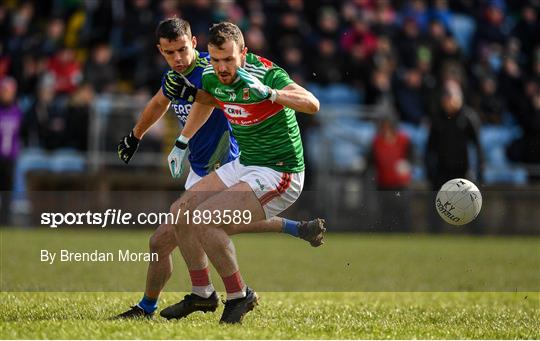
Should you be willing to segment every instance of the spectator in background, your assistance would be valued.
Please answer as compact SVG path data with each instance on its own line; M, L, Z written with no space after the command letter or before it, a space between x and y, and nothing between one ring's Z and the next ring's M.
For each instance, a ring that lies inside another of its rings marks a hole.
M11 59L8 55L4 53L4 47L3 42L4 41L0 40L0 78L6 77L10 69L11 63Z
M398 73L394 89L396 104L396 106L400 114L400 119L404 121L417 125L426 117L426 111L424 98L423 79L422 72L417 68L411 68Z
M375 53L377 46L377 39L375 35L370 31L368 23L362 18L357 18L353 23L352 27L343 33L341 40L341 46L345 52L350 52L357 44L362 50L362 54L365 59L371 57Z
M395 34L397 15L389 0L376 0L376 6L372 25L373 31L378 36L392 36Z
M5 77L0 80L0 226L4 226L9 223L9 212L11 201L11 194L13 182L13 175L16 161L19 151L19 136L22 117L22 113L16 102L17 83L13 78Z
M505 57L499 77L498 84L500 84L500 90L499 94L506 100L505 104L509 111L513 113L518 122L521 120L521 115L527 111L526 105L526 101L524 101L523 95L525 91L524 87L523 74L520 66L515 59Z
M540 24L538 20L538 16L537 9L529 5L525 5L521 10L521 16L519 21L513 29L511 35L517 38L521 43L523 50L524 54L529 55L533 52L533 50L536 46L540 45L540 35L537 33L540 32Z
M459 46L456 41L452 36L447 34L442 40L441 43L435 51L434 70L434 75L440 77L446 67L450 64L463 66L465 63L465 61Z
M153 75L154 69L150 66L154 65L154 60L157 53L155 47L155 42L153 34L156 23L158 19L152 9L152 2L149 0L134 0L127 8L125 15L122 19L122 25L119 26L121 41L116 48L119 54L117 60L117 66L119 70L119 77L123 79L133 80L134 90L144 86L154 86L149 81L155 76ZM108 41L108 39L102 39L99 41Z
M25 100L34 101L36 93L41 75L46 71L48 62L46 57L32 54L27 54L22 57L22 69L20 74L16 74L16 78L18 81L18 90L19 98Z
M21 55L25 52L30 50L33 42L31 38L33 22L35 12L34 9L34 5L30 2L23 2L21 6L14 11L10 18L9 25L10 31L8 35L4 37L5 41L4 48L6 53L12 56ZM14 64L17 60L13 60Z
M437 51L442 45L443 40L447 35L447 31L444 25L441 21L437 20L431 20L429 24L427 36L428 43L433 51Z
M449 29L453 13L452 12L449 7L449 0L436 0L432 2L432 7L429 12L429 16L431 21L436 21L441 22L445 29L445 31Z
M279 25L273 28L269 36L275 37L279 37L274 46L274 54L278 51L283 51L289 47L294 46L302 51L306 51L307 47L306 39L306 35L309 34L305 19L297 13L290 11L285 11L280 14ZM282 64L282 59L277 59L278 64ZM276 57L280 57L279 53Z
M483 123L496 124L502 124L502 119L504 108L503 103L497 91L497 83L495 78L487 76L480 80L479 88L479 92L472 97L472 106L479 114Z
M397 126L398 123L397 118L392 115L385 114L380 117L377 133L374 138L370 155L370 162L375 168L377 187L379 198L380 213L379 215L382 228L389 231L410 231L410 218L408 204L408 199L401 192L405 191L410 184L411 180L411 171L412 149L409 137L403 132L398 131ZM394 212L389 215L388 212Z
M425 156L425 166L428 180L431 184L432 196L432 202L434 202L436 193L446 181L455 178L469 178L469 158L468 147L469 143L475 144L477 164L476 175L477 184L482 180L483 157L479 137L480 120L473 110L465 106L462 88L456 80L445 80L443 86L438 109L432 116ZM430 232L439 233L442 229L441 221L434 210L430 210L428 228Z
M477 23L477 27L473 41L473 45L476 49L474 52L478 58L486 59L493 73L499 73L503 62L503 48L506 43L507 37L503 27L504 19L504 7L501 1L492 1L482 10L482 16Z
M55 79L49 75L42 78L38 87L38 93L35 101L29 110L25 115L24 120L23 138L28 146L35 147L39 149L54 150L68 145L68 138L66 112L66 97L55 97Z
M339 58L337 45L334 40L324 38L319 41L317 55L313 57L311 61L312 63L311 67L313 80L324 85L328 85L330 83L338 83L342 81L344 72L343 72L341 63L336 62Z
M365 98L365 105L384 105L388 106L394 103L393 98L391 90L391 76L389 72L383 68L377 68L372 72L370 77L366 85Z
M253 27L246 31L246 45L253 54L260 55L267 55L267 52L266 52L268 44L265 37L264 33L259 27Z
M429 21L429 14L426 2L425 0L407 0L405 5L401 11L402 16L408 20L413 20L416 25L421 31L426 32Z
M376 51L374 53L371 58L371 64L370 69L376 68L380 68L385 70L390 73L393 73L396 67L397 57L394 50L392 46L391 40L386 36L381 36L378 38Z
M62 18L53 18L48 21L47 26L46 33L40 42L39 53L43 55L49 56L53 56L59 50L63 47L64 43L63 39L65 31L65 24Z
M85 65L84 74L84 78L95 90L99 94L103 92L111 92L114 90L118 75L117 76L116 68L112 61L112 51L110 46L106 43L99 43L92 49L91 58Z
M319 13L318 24L318 30L317 34L319 39L326 39L335 41L339 41L340 33L340 19L337 13L334 8L329 6L326 6L321 9Z
M47 70L54 78L55 89L55 94L60 95L69 95L73 93L82 79L82 73L80 64L75 58L75 51L65 46L64 46L51 58L50 58L47 66Z
M200 46L207 46L207 39L208 29L211 25L213 20L212 5L213 5L211 0L195 0L188 4L184 11L184 17L189 19L193 35L197 37L199 47Z
M439 109L432 117L429 133L425 158L427 175L433 191L438 191L445 182L454 178L469 178L469 161L468 144L472 143L476 148L477 167L476 172L476 179L480 182L482 177L483 157L479 137L480 120L476 113L465 105L461 86L455 81L449 80L444 83Z
M87 83L83 83L70 98L67 104L67 110L66 125L67 143L66 147L71 147L81 151L88 151L88 139L90 110L94 95L93 87Z
M305 83L306 77L308 73L307 66L305 65L304 58L302 50L295 46L291 46L285 48L282 52L282 57L279 59L283 61L281 64L284 69L288 70L289 74L294 81L299 84Z
M421 36L420 30L416 22L413 18L407 17L409 18L405 18L403 26L401 31L397 35L394 41L396 45L397 54L399 57L399 62L403 67L408 68L416 66L417 58L417 52L419 47L423 40Z
M489 1L487 5L482 10L482 15L478 23L473 45L480 49L482 49L489 45L504 45L507 37L503 28L504 18L505 17L503 1Z
M540 49L539 49L534 69L535 74L525 81L524 90L526 97L523 106L522 112L517 116L518 122L522 129L523 135L511 143L508 147L507 153L510 160L516 162L534 164L540 164Z

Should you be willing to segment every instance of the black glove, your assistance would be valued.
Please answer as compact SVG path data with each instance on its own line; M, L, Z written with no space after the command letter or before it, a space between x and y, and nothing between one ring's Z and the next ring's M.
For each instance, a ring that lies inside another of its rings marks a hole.
M140 140L134 136L133 131L128 135L123 137L117 146L117 150L119 158L125 163L128 164L131 159L137 150L138 146Z
M172 84L174 88L174 92L172 94L174 97L182 99L189 102L194 102L196 95L197 91L197 87L189 81L186 77L179 73L173 73L170 79Z

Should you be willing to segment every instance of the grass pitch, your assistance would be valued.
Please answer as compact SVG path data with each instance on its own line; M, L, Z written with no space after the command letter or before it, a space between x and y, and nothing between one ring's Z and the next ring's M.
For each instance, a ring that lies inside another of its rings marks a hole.
M539 339L539 293L261 293L261 305L247 316L241 326L226 326L218 324L222 307L213 314L196 313L183 320L167 321L159 317L149 320L125 321L107 321L109 317L120 312L139 299L141 294L127 293L1 293L2 305L0 339L24 338L71 339L249 339L401 339L417 338L428 339ZM165 293L161 306L174 303L180 298L179 294Z
M1 229L1 236L1 284L0 339L30 338L49 339L222 339L226 338L243 339L356 339L360 338L387 339L425 338L430 339L491 339L540 338L540 251L538 238L402 235L330 234L322 248L311 248L304 242L288 236L273 234L245 235L234 238L244 279L261 295L261 305L247 316L242 326L225 326L217 324L223 307L213 314L197 313L181 321L167 321L157 316L152 320L128 321L111 321L107 319L123 311L140 300L147 266L144 262L81 263L47 264L40 261L40 249L57 250L65 248L77 251L130 249L145 252L150 231L79 230L57 229L19 230ZM189 290L189 280L179 255L175 253L175 271L160 302L160 308L176 302ZM215 287L223 293L219 277L213 272Z

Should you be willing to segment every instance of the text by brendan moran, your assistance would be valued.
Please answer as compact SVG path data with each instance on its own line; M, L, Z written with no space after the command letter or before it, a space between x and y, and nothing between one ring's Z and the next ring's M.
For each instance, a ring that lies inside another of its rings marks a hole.
M158 253L142 252L133 252L129 250L118 250L115 252L105 252L97 250L86 252L78 252L62 249L57 252L50 252L52 251L42 249L40 253L40 260L49 264L55 263L56 261L61 262L136 262L156 262L159 260Z

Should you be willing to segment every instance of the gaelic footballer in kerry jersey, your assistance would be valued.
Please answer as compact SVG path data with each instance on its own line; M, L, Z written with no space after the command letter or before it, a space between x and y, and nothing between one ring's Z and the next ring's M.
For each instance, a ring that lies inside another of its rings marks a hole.
M267 167L280 172L297 173L304 171L303 148L294 110L260 97L250 90L247 84L238 77L231 85L225 85L220 82L211 65L208 65L202 74L202 89L210 93L215 97L231 125L233 134L241 150L240 163L246 166L250 165ZM267 59L248 53L244 69L257 78L264 84L274 89L282 89L293 82L285 71Z
M217 167L237 158L239 154L238 146L234 138L231 134L231 128L222 111L216 108L207 121L190 140L188 144L190 152L189 157L191 167L196 174L202 177L206 175ZM192 107L192 103L174 96L175 79L179 77L174 70L169 70L163 76L161 89L164 95L171 101L171 105L182 126L186 123L187 117ZM183 75L193 84L197 87L201 88L202 75L203 71L209 64L209 58L208 53L195 51L196 59L194 64Z

